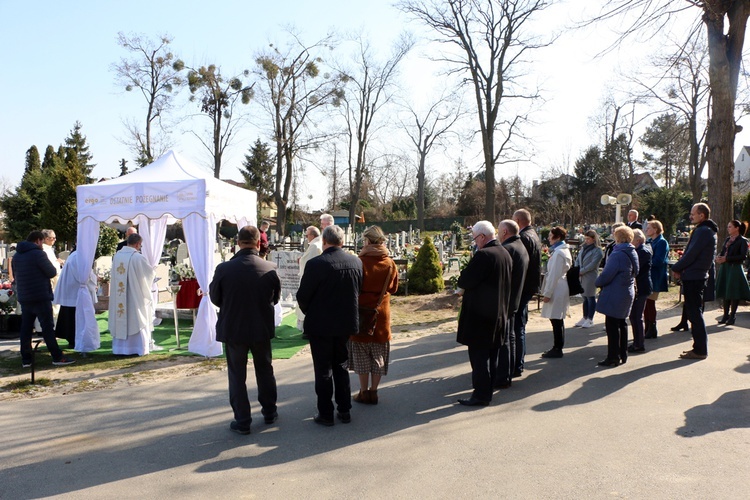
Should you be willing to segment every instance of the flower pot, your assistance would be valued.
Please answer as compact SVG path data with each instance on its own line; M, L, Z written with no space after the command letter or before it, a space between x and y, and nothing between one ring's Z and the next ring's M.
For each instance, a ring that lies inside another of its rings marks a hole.
M198 308L201 298L197 293L199 286L196 279L189 280L180 280L180 289L176 296L176 306L180 309L193 309Z

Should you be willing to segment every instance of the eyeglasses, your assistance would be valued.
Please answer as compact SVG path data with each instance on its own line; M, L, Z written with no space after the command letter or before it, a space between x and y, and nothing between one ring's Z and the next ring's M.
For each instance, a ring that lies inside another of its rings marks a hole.
M484 236L484 234L483 234L479 233L481 234L475 235L471 238L473 239L471 240L476 241L480 236Z

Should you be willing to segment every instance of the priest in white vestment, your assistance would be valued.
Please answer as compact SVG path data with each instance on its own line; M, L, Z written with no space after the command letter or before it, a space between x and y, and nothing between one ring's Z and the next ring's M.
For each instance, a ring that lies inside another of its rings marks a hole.
M308 240L308 247L299 260L299 274L300 280L304 273L305 265L309 260L322 254L322 242L319 230L314 226L309 226L306 231L306 236ZM297 304L295 313L297 318L297 329L303 331L304 318L305 316Z
M149 355L153 326L154 305L152 300L151 287L155 273L148 261L140 252L143 239L139 234L131 234L127 240L127 245L114 255L112 266L109 311L109 329L112 336L112 352L117 355Z

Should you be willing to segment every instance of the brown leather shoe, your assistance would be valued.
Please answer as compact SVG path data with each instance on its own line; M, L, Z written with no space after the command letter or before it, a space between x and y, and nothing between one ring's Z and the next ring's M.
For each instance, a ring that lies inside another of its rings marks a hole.
M369 404L376 405L378 404L378 395L377 390L372 390L372 389L367 391L367 392L369 396Z
M372 391L364 390L360 390L357 395L354 396L353 399L356 402L364 404L371 404L371 399L370 392Z
M689 350L691 351L686 351L682 353L682 354L678 357L682 359L697 360L703 360L707 359L707 355L699 354L694 351L695 350Z

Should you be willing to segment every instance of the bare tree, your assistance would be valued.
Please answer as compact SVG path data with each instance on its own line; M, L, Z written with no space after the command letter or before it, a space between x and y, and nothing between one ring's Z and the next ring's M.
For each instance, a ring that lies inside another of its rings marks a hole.
M293 164L302 150L316 147L326 138L326 134L317 130L312 122L316 112L329 105L339 106L342 94L341 85L345 77L339 74L331 74L321 71L323 59L315 54L320 50L331 48L332 37L328 36L312 45L306 45L297 36L290 32L292 41L287 48L281 49L271 44L268 50L256 57L256 71L262 82L262 88L258 90L260 101L269 117L276 154L275 185L274 197L277 208L277 228L281 234L285 235L287 214L295 169Z
M665 57L654 58L654 66L662 72L656 75L647 75L633 80L642 90L642 94L663 106L664 110L676 114L686 125L686 133L689 144L688 171L688 182L694 204L702 199L702 177L707 159L705 141L708 127L710 103L708 65L708 53L705 41L699 32L693 32L686 43L675 43L673 53ZM669 178L666 187L670 187ZM656 84L650 83L656 80Z
M424 230L426 174L426 159L435 144L440 144L456 122L461 118L462 114L460 104L456 103L454 96L444 94L436 101L422 114L415 110L413 106L407 106L411 124L401 122L403 128L416 148L418 158L417 181L417 225L420 230Z
M522 81L522 69L527 62L524 58L528 51L549 45L550 41L544 42L524 34L525 27L533 23L533 16L549 6L546 0L402 0L398 5L404 11L416 17L438 33L438 41L446 44L456 52L448 53L440 59L452 67L452 72L470 75L465 81L472 85L482 140L485 174L485 218L493 220L495 212L495 168L501 156L505 156L504 162L515 163L525 155L514 147L521 125L528 121L528 114L511 111L512 105L519 101L532 102L539 97L538 93L529 91ZM502 138L496 145L496 133Z
M343 111L346 125L345 134L348 140L347 157L350 202L349 213L352 224L355 220L357 205L359 200L368 162L368 148L371 139L377 129L375 119L381 109L391 101L395 85L394 80L400 63L413 46L413 39L403 34L394 46L391 54L385 62L379 63L374 59L369 41L361 34L356 38L357 52L355 59L355 68L346 72L348 84L353 90L345 94Z
M690 0L684 3L667 0L610 0L595 21L619 17L624 13L636 13L636 19L622 30L622 39L643 29L660 28L674 19L679 13L692 10L705 26L709 60L709 81L711 98L709 123L706 139L707 162L709 167L708 186L709 201L712 208L712 217L718 220L732 220L733 213L734 140L741 127L736 124L735 110L739 77L741 68L747 21L750 16L750 0ZM725 237L725 230L720 223L719 238Z
M132 34L128 36L119 31L116 43L134 55L132 59L122 58L119 64L112 65L118 84L124 86L126 91L138 90L146 101L147 105L144 128L139 127L132 119L124 122L129 138L124 141L135 152L137 163L141 166L147 165L167 150L170 145L168 135L163 127L162 120L171 107L172 99L184 82L180 74L185 64L168 49L173 39L168 35L162 35L156 41L147 39L142 35Z
M240 77L249 75L249 71L245 70L242 74L231 78L227 81L223 76L219 67L211 65L189 70L187 78L188 87L191 93L190 101L198 99L201 106L201 110L211 121L211 142L205 141L201 135L191 131L211 154L214 161L214 177L219 179L222 163L222 158L225 151L233 139L235 130L245 122L244 116L237 111L238 104L248 104L253 95L253 85L246 85Z

